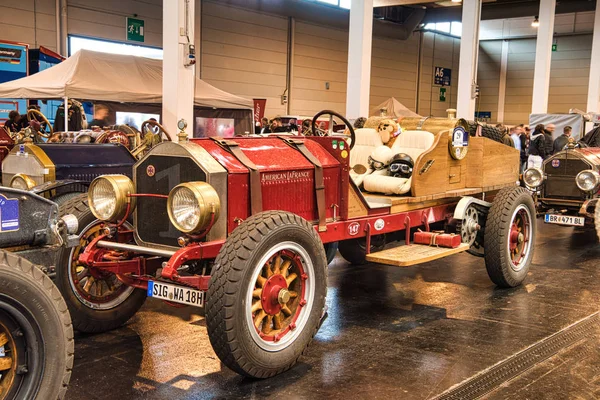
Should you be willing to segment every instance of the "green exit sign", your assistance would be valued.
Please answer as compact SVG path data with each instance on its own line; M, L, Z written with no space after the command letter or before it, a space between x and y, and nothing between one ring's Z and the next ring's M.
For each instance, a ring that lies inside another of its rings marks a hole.
M552 51L555 52L557 51L557 44L553 44L552 47Z
M133 18L127 17L126 22L126 39L129 41L144 42L144 20Z

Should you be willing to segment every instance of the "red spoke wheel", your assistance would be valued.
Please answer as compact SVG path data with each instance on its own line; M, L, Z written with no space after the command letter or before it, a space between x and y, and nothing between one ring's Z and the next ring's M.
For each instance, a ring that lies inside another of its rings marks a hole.
M78 233L80 241L79 245L69 249L62 249L58 256L56 272L56 285L65 299L70 312L74 328L82 332L95 333L107 331L121 326L135 314L143 304L147 297L145 291L127 286L120 281L116 275L94 268L87 267L79 262L79 256L90 242L99 235L103 225L93 215L88 206L86 194L68 200L59 207L59 215L72 214L77 217L80 229ZM130 224L126 222L125 226L131 228Z
M535 208L531 194L523 187L503 188L496 196L488 214L485 230L485 258L486 268L492 281L502 287L515 287L522 283L528 273L533 256L533 247L536 231L534 216Z
M307 347L318 329L324 310L327 285L327 262L323 244L312 225L298 216L287 212L270 211L253 216L240 225L229 237L219 253L213 269L207 297L206 317L209 337L216 353L226 366L242 375L259 378L266 378L285 371L294 365Z

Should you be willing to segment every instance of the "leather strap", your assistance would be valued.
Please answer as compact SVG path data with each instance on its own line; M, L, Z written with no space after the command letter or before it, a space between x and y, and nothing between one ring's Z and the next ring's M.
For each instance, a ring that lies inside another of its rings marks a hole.
M232 154L237 160L249 170L250 201L251 215L257 214L263 211L262 204L262 190L260 178L260 171L256 166L242 151L238 143L234 141L215 138L210 138L214 141L221 147Z
M314 165L315 171L314 179L317 208L319 219L319 232L323 232L327 230L326 223L326 204L324 186L323 168L318 158L314 156L306 146L305 147L304 141L292 139L284 137L278 137L281 139L287 144L301 153L308 161Z

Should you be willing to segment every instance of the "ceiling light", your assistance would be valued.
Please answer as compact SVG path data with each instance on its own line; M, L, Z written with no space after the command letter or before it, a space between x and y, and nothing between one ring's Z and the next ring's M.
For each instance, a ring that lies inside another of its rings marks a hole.
M535 17L532 23L531 22L531 26L535 28L539 27L540 23L539 22L538 16L535 16Z
M461 0L451 0L451 2L456 3L460 3L463 1Z

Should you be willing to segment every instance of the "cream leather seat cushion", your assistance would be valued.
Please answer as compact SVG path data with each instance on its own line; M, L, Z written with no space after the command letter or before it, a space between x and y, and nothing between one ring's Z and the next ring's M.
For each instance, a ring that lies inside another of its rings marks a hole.
M363 174L358 174L351 170L350 175L356 185L360 187L363 182L363 179L372 172L369 166L368 159L372 152L378 147L383 145L381 138L377 130L369 128L355 129L355 138L356 142L350 153L350 158L349 163L351 168L358 164L365 166L367 168L367 172Z
M432 147L436 136L430 132L424 131L403 131L396 139L392 146L393 154L405 153L412 157L415 163L416 163L418 157L424 152Z
M373 173L373 174L365 177L363 183L364 189L370 192L391 195L393 194L400 195L410 192L412 178L403 178L390 176L386 176Z
M392 146L392 150L393 154L405 153L409 155L415 163L420 155L432 147L436 137L431 133L426 131L405 131L398 136ZM364 178L364 189L370 192L385 194L389 195L393 194L400 195L410 192L412 180L412 178L405 178L386 176L375 173Z

